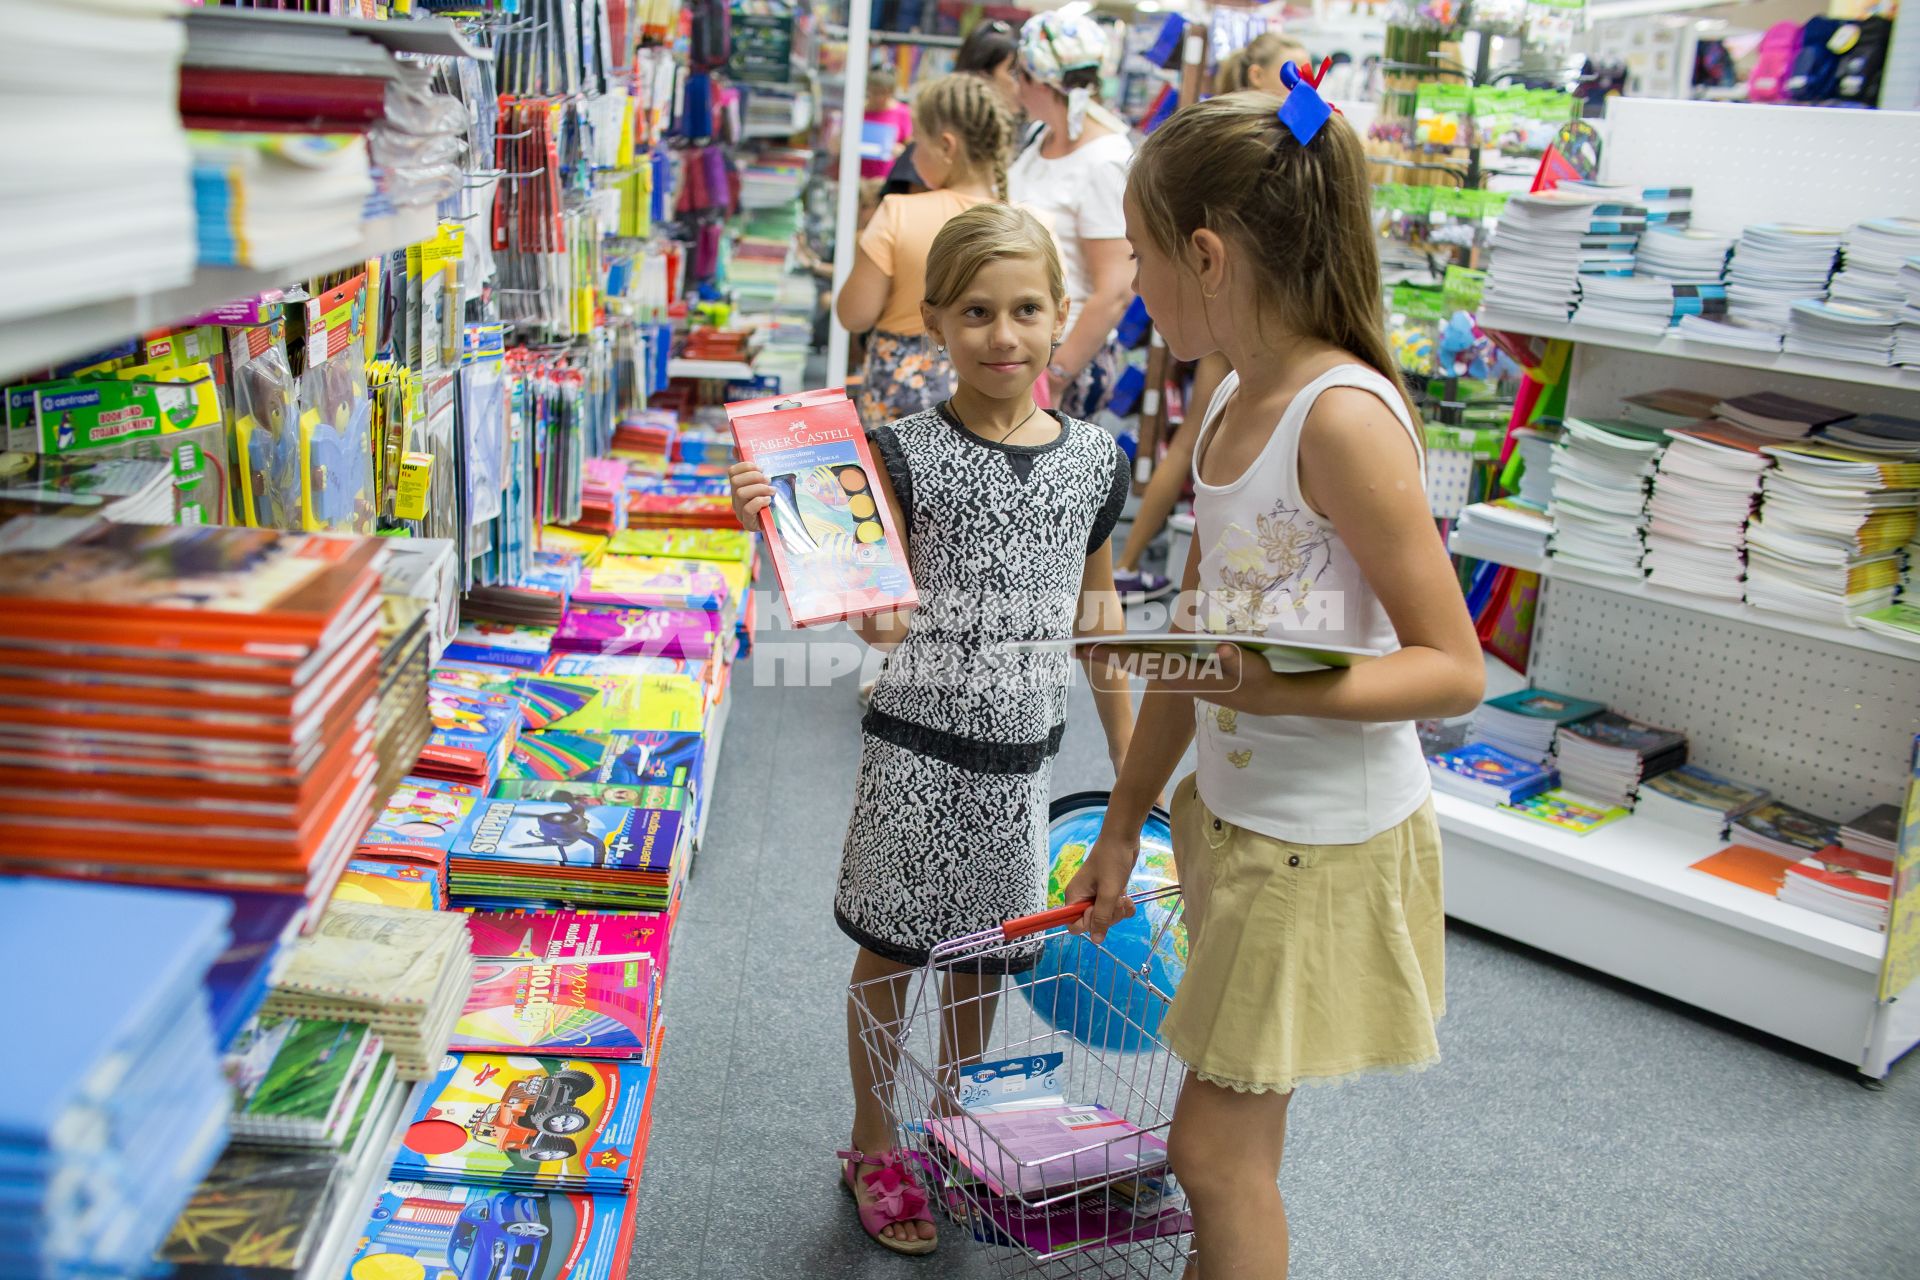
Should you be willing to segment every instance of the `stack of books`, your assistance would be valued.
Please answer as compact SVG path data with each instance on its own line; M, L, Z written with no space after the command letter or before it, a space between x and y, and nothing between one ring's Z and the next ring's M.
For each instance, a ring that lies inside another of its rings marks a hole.
M0 195L0 320L7 321L110 299L141 295L185 284L196 261L189 153L177 103L180 59L185 45L180 6L164 0L75 0L71 3L8 7L6 100L13 105L7 147L9 177Z
M1640 788L1635 813L1707 841L1721 841L1733 821L1769 800L1768 791L1716 775L1696 765L1686 764L1647 780Z
M1908 301L1901 279L1902 264L1910 257L1920 253L1920 219L1901 217L1868 219L1848 227L1844 240L1843 266L1830 281L1828 296L1831 301L1851 303L1879 310L1898 312Z
M1920 461L1920 420L1889 414L1871 413L1853 416L1827 426L1821 433L1821 439L1825 442L1849 449L1897 460Z
M1493 746L1519 759L1542 764L1549 762L1556 732L1562 726L1596 715L1606 710L1602 703L1538 689L1527 689L1488 700L1475 711L1467 741Z
M1455 524L1455 534L1461 543L1463 553L1493 559L1502 563L1530 564L1544 558L1553 526L1547 511L1533 506L1517 496L1484 503L1471 504L1463 508Z
M1727 233L1689 226L1650 224L1636 247L1635 262L1637 273L1666 279L1676 284L1724 284L1728 257L1736 237Z
M0 558L0 648L10 672L0 719L0 863L10 871L278 892L324 904L374 811L377 763L372 752L380 655L380 540L228 528L119 525L46 517L15 520L5 529L15 548Z
M1747 601L1759 607L1844 625L1893 603L1902 570L1900 548L1920 530L1920 462L1892 461L1879 456L1812 442L1766 446L1777 465L1762 478L1762 508L1749 527Z
M1884 933L1887 927L1894 879L1894 864L1891 857L1869 854L1834 843L1803 858L1787 869L1778 899L1832 918Z
M1713 405L1713 415L1727 422L1768 436L1777 441L1804 439L1816 431L1850 417L1847 411L1773 392L1763 392L1727 398Z
M1773 463L1764 450L1771 438L1724 422L1709 420L1669 432L1669 443L1656 468L1650 502L1645 563L1650 583L1733 602L1743 599L1748 520L1759 494L1762 475Z
M1437 753L1427 758L1432 784L1436 790L1488 806L1510 805L1554 787L1559 780L1554 768L1516 756L1484 743L1470 743L1456 749Z
M1705 315L1687 315L1679 319L1675 331L1682 337L1690 340L1747 350L1779 352L1784 343L1784 328L1771 322L1733 314Z
M1664 446L1664 432L1632 422L1568 419L1553 457L1552 536L1549 554L1554 561L1607 574L1640 579L1645 548L1647 488Z
M1839 832L1838 824L1831 820L1773 798L1737 817L1729 829L1728 838L1733 844L1766 852L1794 862L1835 843Z
M1684 734L1656 727L1609 711L1564 726L1556 733L1555 752L1567 791L1609 805L1631 807L1636 792L1643 781L1684 765L1688 746Z
M373 903L332 902L317 932L290 947L283 970L275 978L263 1012L300 1018L345 1019L365 1024L378 1035L399 1079L412 1081L431 1076L446 1049L472 983L473 962L461 917L455 913L419 911Z
M1729 313L1735 320L1750 321L1782 335L1787 331L1793 304L1804 299L1824 299L1843 237L1841 229L1785 223L1765 223L1746 227L1735 247L1727 278Z
M31 1052L10 1051L0 1098L0 1155L8 1172L0 1187L0 1218L10 1231L5 1273L18 1276L127 1276L143 1274L161 1240L226 1142L229 1095L217 1058L202 979L225 945L228 908L219 899L160 891L36 881L0 881L0 912L9 926L0 936L0 960L23 978L9 1003L22 1028L31 1028Z
M200 260L204 265L280 269L350 251L360 240L363 211L375 188L365 136L350 133L320 134L195 130L187 134L193 153L193 180Z
M1657 276L1635 275L1631 276L1586 276L1581 278L1578 320L1583 323L1630 332L1659 335L1685 316L1718 316L1726 313L1726 287L1718 283L1677 283Z
M1784 347L1789 353L1884 366L1893 364L1896 330L1900 321L1898 308L1831 299L1804 299L1793 302Z
M479 905L567 902L618 910L666 911L682 876L689 837L685 806L637 808L595 803L593 796L568 790L565 782L526 788L541 798L488 800L477 806L463 833L454 841L448 862L449 890L456 903ZM633 793L645 793L643 748L629 747L621 735L603 735L615 753L615 773ZM602 742L587 735L560 735L566 742L553 750L601 749ZM556 734L528 735L528 741L550 742Z
M1622 200L1559 190L1511 196L1494 230L1484 301L1489 311L1564 322L1573 311L1582 275L1632 275L1634 249L1647 218L1643 208Z
M1900 323L1896 333L1894 356L1895 363L1905 366L1920 365L1920 256L1906 258L1900 266L1898 277L1904 300L1899 313Z
M1623 398L1623 416L1630 421L1670 431L1693 426L1712 415L1719 398L1709 393L1682 388L1661 388L1653 391L1637 393Z

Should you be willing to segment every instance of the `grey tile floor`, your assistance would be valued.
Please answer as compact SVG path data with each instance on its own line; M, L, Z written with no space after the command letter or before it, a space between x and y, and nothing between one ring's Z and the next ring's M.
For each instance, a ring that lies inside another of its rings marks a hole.
M1442 1025L1443 1064L1422 1075L1304 1093L1295 1103L1283 1184L1294 1233L1294 1276L1306 1280L1506 1280L1787 1280L1802 1277L1920 1277L1920 1064L1903 1063L1880 1091L1787 1047L1476 931L1456 927L1449 936L1450 1013ZM990 1271L957 1239L926 1260L895 1259L865 1240L837 1183L832 1153L847 1137L842 998L853 949L830 919L832 887L858 750L857 699L851 676L826 687L779 687L769 661L739 665L710 829L685 896L665 1010L668 1027L630 1275L635 1280L754 1280L761 1277L975 1277ZM1080 691L1055 781L1057 794L1111 783L1091 701Z

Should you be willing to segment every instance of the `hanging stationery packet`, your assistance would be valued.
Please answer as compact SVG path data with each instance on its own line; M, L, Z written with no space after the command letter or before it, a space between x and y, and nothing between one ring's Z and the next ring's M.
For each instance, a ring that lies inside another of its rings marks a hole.
M729 406L730 422L741 458L755 464L769 479L775 498L759 517L789 611L796 625L806 626L912 606L919 600L891 513L875 487L876 464L852 404L843 394L814 392L766 411L752 412L762 401Z

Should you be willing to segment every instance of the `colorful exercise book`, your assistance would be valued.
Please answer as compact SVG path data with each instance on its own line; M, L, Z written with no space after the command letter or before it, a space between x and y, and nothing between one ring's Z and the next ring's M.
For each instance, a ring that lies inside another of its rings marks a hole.
M656 557L615 557L590 570L571 596L573 609L619 608L721 610L729 605L733 585L717 565L694 561L674 561Z
M699 730L704 720L707 693L699 681L686 675L597 675L589 676L528 676L516 681L514 693L521 699L524 727L536 731L614 732L644 730Z
M245 1028L226 1055L222 1065L236 1095L230 1127L236 1142L279 1147L342 1147L365 1090L376 1086L376 1068L382 1066L390 1076L393 1063L382 1054L380 1038L359 1022L264 1015Z
M1798 859L1819 851L1836 842L1840 826L1832 820L1774 799L1742 815L1733 822L1728 838L1731 842Z
M587 797L556 793L554 800L495 800L478 810L449 861L449 891L464 903L510 900L555 900L634 910L665 910L682 864L688 817L680 812L655 809L631 809L591 804Z
M1630 815L1630 811L1620 806L1605 806L1585 801L1555 787L1498 807L1503 811L1582 837Z
M1598 715L1607 709L1603 703L1539 689L1525 689L1488 700L1474 714L1470 740L1491 744L1513 755L1543 763L1550 753L1555 733L1559 727Z
M1881 930L1886 929L1895 877L1894 860L1832 844L1789 866L1779 896L1782 901L1866 928Z
M754 556L754 535L743 529L667 528L628 529L614 534L606 549L611 553L628 556L665 556L708 561L749 563Z
M599 1059L647 1059L656 1038L659 978L648 958L550 963L510 958L476 960L473 988L455 1030L450 1048L456 1051L562 1053Z
M473 662L536 672L544 662L555 635L554 628L486 621L471 621L463 624L442 655L443 660Z
M967 1173L983 1182L995 1195L1025 1197L1158 1168L1166 1164L1167 1147L1161 1135L1146 1131L1104 1106L1068 1104L991 1113L973 1113L929 1119L927 1127L932 1136Z
M408 1126L392 1170L395 1179L576 1192L630 1192L634 1184L653 1081L653 1070L639 1063L594 1061L585 1058L467 1053L450 1055L428 1085Z
M649 959L662 974L666 971L672 917L655 912L592 912L567 909L558 911L474 911L465 917L473 953L478 959L507 958L553 962L577 959Z
M635 653L652 656L704 658L715 653L721 626L720 614L706 610L609 608L588 610L570 609L553 639L552 649L559 651L619 654Z
M1558 780L1555 771L1536 762L1525 760L1483 743L1469 743L1456 750L1439 753L1427 759L1434 789L1484 804L1493 805L1510 804L1555 786Z
M392 862L356 857L350 862L334 890L331 900L381 904L417 910L436 911L444 908L444 869L415 862Z
M428 686L428 708L434 729L413 771L430 778L487 787L499 776L519 735L521 722L519 703L512 695L474 692L435 682Z
M575 733L549 732L521 735L500 774L496 794L511 797L521 794L516 785L523 782L577 782L637 786L641 785L696 789L704 750L704 736L698 732L646 731L627 733Z
M388 1182L376 1203L346 1275L352 1280L479 1275L523 1280L615 1280L624 1275L638 1214L627 1197L408 1182ZM473 1270L474 1259L483 1261L485 1269Z
M1769 896L1777 896L1789 870L1797 860L1761 850L1734 844L1691 864L1694 869Z

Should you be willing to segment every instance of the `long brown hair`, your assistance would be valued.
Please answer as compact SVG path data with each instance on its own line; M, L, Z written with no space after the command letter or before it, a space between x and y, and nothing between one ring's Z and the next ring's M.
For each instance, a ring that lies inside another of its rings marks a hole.
M990 169L998 198L1008 200L1008 166L1015 125L999 91L985 78L971 73L954 73L926 82L916 93L912 104L916 136L930 138L952 131L966 152L969 164Z
M1178 111L1145 140L1131 166L1128 190L1154 243L1177 263L1189 263L1191 235L1204 226L1228 241L1254 272L1255 295L1270 301L1275 316L1288 332L1316 339L1349 352L1393 382L1410 414L1414 412L1387 342L1367 164L1360 141L1342 116L1335 113L1305 146L1277 118L1281 100L1262 93L1242 92L1206 100Z
M1277 63L1283 59L1298 59L1305 56L1306 48L1291 38L1269 31L1258 35L1246 45L1221 59L1216 68L1213 81L1213 93L1217 95L1245 90L1250 87L1250 72L1253 67Z

